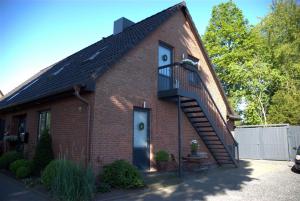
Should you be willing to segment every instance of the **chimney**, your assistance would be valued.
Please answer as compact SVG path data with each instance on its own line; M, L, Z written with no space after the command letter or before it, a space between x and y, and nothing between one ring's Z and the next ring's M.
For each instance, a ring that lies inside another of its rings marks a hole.
M130 26L134 24L134 22L133 22L128 19L124 17L119 18L118 20L114 21L114 27L113 34L115 35L122 32L125 29Z

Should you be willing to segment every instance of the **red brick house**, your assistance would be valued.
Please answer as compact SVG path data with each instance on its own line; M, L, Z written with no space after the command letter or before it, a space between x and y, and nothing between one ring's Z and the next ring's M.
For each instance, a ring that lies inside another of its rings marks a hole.
M56 156L63 155L73 160L91 163L95 170L117 159L126 159L140 168L149 170L154 168L154 154L159 150L165 150L174 155L176 159L186 156L190 153L190 141L196 139L200 144L200 151L208 153L207 163L228 164L238 165L235 154L237 145L232 136L231 132L234 126L235 115L230 107L227 99L206 52L187 8L184 3L180 3L143 20L136 24L125 18L115 21L114 34L105 38L49 67L43 70L5 96L0 102L0 118L3 125L0 134L6 132L12 135L22 135L28 132L28 139L25 143L24 152L29 158L33 156L38 137L44 128L48 128L53 141L53 148Z

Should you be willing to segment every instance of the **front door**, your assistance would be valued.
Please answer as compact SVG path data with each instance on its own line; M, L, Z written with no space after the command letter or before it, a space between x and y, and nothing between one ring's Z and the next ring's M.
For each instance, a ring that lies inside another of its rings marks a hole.
M138 168L144 170L148 170L150 167L150 153L149 148L150 134L149 122L150 124L149 117L149 110L147 109L143 109L137 108L139 109L134 109L134 126L133 124L134 130L134 134L133 139L134 137L133 144L133 164Z
M171 89L172 84L172 80L171 75L172 74L171 67L166 66L172 64L172 48L164 44L160 44L159 46L158 53L158 60L159 74L159 78L157 79L160 79L159 82L160 83L159 90L167 90ZM166 67L161 67L164 66Z

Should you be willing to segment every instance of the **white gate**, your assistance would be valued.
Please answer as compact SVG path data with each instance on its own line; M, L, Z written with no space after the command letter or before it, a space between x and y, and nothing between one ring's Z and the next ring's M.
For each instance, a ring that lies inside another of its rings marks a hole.
M280 160L291 160L295 157L295 153L296 153L294 148L300 146L300 126L289 126L287 123L282 125L265 125L243 126L237 127L234 132L235 138L239 144L240 158L257 159Z
M296 154L296 150L300 144L300 126L290 126L288 129L288 136L289 150L290 158L293 159L295 158Z

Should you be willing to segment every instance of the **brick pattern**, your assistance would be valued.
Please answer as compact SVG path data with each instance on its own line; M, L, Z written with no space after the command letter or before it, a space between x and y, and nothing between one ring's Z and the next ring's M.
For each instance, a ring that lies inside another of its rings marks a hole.
M37 142L38 124L38 115L40 111L47 110L51 110L51 128L50 132L52 137L52 143L54 152L56 157L64 157L79 162L84 162L86 157L86 144L87 122L87 106L74 97L70 97L57 101L28 108L23 109L19 111L7 114L2 114L2 118L6 120L6 129L12 134L16 134L17 128L16 122L13 120L20 115L26 115L26 129L29 134L29 139L28 144L25 145L24 150L25 156L29 158L33 158ZM88 99L93 103L91 94L84 97Z
M227 112L225 103L219 91L197 42L188 22L180 11L131 51L105 74L97 82L95 97L95 109L92 142L92 160L93 166L97 171L102 166L117 159L125 159L132 162L133 144L133 106L142 106L145 100L147 107L151 109L151 130L150 145L151 169L154 169L154 153L163 148L177 157L178 149L177 132L177 109L176 105L169 102L165 102L157 98L157 59L159 41L166 42L174 47L174 61L180 61L183 55L190 54L200 59L201 69L201 73L208 87L220 108L222 115L226 118ZM186 156L190 151L190 140L197 139L200 143L200 147L201 151L209 152L206 147L188 121L183 113L183 145L184 143L183 152ZM210 153L208 162L215 163Z

